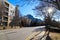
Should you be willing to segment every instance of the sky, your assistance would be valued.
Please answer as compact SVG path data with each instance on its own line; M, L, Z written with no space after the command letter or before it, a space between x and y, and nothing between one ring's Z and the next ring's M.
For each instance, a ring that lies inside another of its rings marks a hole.
M34 10L31 9L34 9L39 3L40 2L36 0L32 2L27 0L28 1L22 0L8 0L11 4L15 6L18 5L19 5L19 7L20 15L24 16L29 14L36 18L43 20L43 18L37 15L36 14ZM56 18L54 19L58 21L58 17L54 17ZM60 11L57 11L57 12L59 16ZM30 4L30 2L31 2L31 3ZM56 16L56 15L55 14L55 16ZM59 18L59 20L60 20L60 19Z
M37 0L30 3L26 1L24 3L24 0L20 1L22 0L8 0L10 3L14 5L14 6L19 5L19 7L20 15L24 16L30 14L34 17L40 19L42 19L38 16L36 16L36 14L34 10L31 10L35 8L35 5L36 7L39 3L39 1L37 1Z

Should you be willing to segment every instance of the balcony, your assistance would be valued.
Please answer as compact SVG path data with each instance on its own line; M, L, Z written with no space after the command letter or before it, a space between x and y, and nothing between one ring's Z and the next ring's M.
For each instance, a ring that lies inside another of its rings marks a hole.
M2 19L1 15L0 18L1 19Z
M0 9L0 17L2 14L2 9Z
M8 13L6 12L4 12L4 16L8 17Z
M9 5L6 1L5 3L5 7L9 7Z
M2 17L0 15L0 20L2 20Z
M9 10L10 9L5 7L5 11L7 11L8 13Z
M3 26L7 26L7 22L3 22L3 24L2 22Z
M3 21L7 21L6 22L8 21L8 17L3 17Z

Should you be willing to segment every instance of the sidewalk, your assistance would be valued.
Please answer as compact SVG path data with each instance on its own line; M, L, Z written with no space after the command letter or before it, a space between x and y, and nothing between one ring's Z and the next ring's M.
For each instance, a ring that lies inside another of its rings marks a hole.
M42 31L42 32L33 38L32 40L46 40L46 39L48 32Z
M32 34L28 36L25 40L31 40L37 35L42 32L33 32Z
M32 40L39 40L44 36L45 32L46 31L42 31L42 32L33 38Z
M45 36L46 33L45 33L45 31L42 31L42 32L35 32L31 34L30 36L27 37L25 40L40 40L41 39L41 40L45 40L47 36ZM41 37L45 36L44 38ZM42 38L42 39L41 38Z

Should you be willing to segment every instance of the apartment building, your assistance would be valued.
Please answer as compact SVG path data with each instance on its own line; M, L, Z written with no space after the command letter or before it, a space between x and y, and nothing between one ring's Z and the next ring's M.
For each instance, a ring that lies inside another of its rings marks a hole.
M14 6L6 0L0 0L0 25L3 26L9 26L9 24L13 18L13 17L15 14L15 6Z

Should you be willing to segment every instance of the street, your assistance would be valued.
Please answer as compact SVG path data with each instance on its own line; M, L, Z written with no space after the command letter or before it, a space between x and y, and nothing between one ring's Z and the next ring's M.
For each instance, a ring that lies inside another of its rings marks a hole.
M12 29L0 30L0 40L24 40L30 35L35 32L36 33L37 32L41 32L45 30L44 27L46 26L39 26L37 27L25 27L18 29Z

